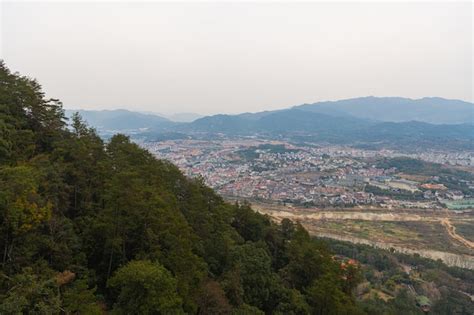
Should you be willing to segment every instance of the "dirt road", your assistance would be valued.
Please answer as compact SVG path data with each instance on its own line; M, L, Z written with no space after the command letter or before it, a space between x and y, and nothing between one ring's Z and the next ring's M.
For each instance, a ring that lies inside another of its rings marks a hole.
M454 239L458 241L467 247L471 249L474 249L474 242L472 242L464 238L458 234L456 232L456 227L452 225L449 219L450 218L444 218L440 220L440 222L446 229L449 235Z
M262 204L254 204L253 207L259 212L267 214L278 221L280 221L285 218L300 220L303 222L309 222L312 220L353 220L376 221L396 221L401 222L406 221L439 222L446 230L448 234L453 240L457 241L469 249L474 250L474 242L468 240L456 233L456 227L451 223L449 218L450 214L447 210L439 214L423 215L418 213L400 212L402 213L391 212L351 211L310 211L303 209L291 208L287 208L279 206L269 206Z

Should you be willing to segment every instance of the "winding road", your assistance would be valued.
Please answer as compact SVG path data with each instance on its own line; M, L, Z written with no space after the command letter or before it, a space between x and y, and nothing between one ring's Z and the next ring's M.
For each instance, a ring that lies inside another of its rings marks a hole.
M449 235L454 239L458 241L464 245L465 246L471 249L474 249L474 242L472 242L464 238L458 234L456 232L456 227L452 225L449 219L450 218L442 218L444 219L440 219L440 223L445 227Z

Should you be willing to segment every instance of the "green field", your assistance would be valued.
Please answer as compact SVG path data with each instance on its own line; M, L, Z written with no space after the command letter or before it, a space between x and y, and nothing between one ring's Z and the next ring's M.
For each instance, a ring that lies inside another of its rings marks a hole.
M443 202L445 203L447 208L451 210L461 210L474 209L474 199L462 199L464 200L449 201Z

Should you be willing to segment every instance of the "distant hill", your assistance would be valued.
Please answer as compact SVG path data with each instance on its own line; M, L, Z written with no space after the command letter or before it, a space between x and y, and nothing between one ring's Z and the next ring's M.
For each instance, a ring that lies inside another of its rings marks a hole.
M229 134L243 134L256 131L256 122L236 115L226 115L220 114L218 115L208 116L198 119L191 123L183 125L177 128L183 131L192 132L226 133Z
M240 115L218 115L205 117L188 124L184 124L176 127L182 132L217 134L221 133L231 136L241 135L245 136L257 134L272 138L285 138L299 141L312 142L325 142L347 144L376 144L380 146L390 147L411 146L454 148L471 148L474 140L474 128L469 124L457 124L453 125L441 124L433 124L415 121L403 122L384 122L359 118L348 115L332 115L293 108L293 109L252 114L248 113Z
M306 104L293 107L296 109L338 116L350 116L367 119L383 121L399 122L416 121L438 124L460 124L467 123L474 124L474 104L458 100L450 100L437 97L428 97L420 99L413 99L397 97L372 97L372 96L335 101L321 102L310 104Z
M308 112L296 109L289 109L291 110L279 111L263 116L256 121L256 126L260 131L275 132L306 132L311 133L315 132L320 133L324 133L328 132L332 133L349 129L355 129L362 128L371 124L372 122L362 119L350 117L338 117L325 114Z
M157 115L140 113L121 109L116 110L66 110L66 116L70 117L74 112L78 112L88 124L100 130L114 130L119 131L124 130L145 129L164 129L173 126L175 123L166 118Z
M237 115L219 115L207 116L185 125L180 126L181 130L197 132L206 132L235 133L242 134L260 132L291 132L298 131L307 132L320 131L328 129L334 130L334 124L339 125L344 124L344 127L364 126L373 122L357 118L347 117L339 117L323 114L309 112L297 109L289 109L287 110L260 112L254 114L248 113Z
M454 149L463 148L472 149L474 140L474 104L456 100L448 100L440 98L425 98L417 100L392 97L366 97L360 98L295 106L289 109L232 115L217 115L202 117L192 121L178 123L157 115L133 112L125 110L99 111L80 110L79 112L88 123L99 130L103 136L111 135L111 131L132 134L140 133L145 139L156 139L185 138L191 135L208 137L224 134L228 136L252 136L257 135L272 138L283 138L308 142L325 142L358 145L397 147L449 148ZM183 114L181 119L190 118L193 114ZM73 111L67 111L70 116Z

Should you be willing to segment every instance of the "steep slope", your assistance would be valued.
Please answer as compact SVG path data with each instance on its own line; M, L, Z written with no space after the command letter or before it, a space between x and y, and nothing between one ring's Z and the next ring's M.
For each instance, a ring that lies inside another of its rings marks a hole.
M310 238L308 233L299 225L287 220L278 225L254 211L246 204L228 204L198 179L188 179L172 164L157 159L122 135L114 135L107 144L77 116L73 117L70 131L66 126L60 102L45 99L40 86L34 81L11 72L0 62L0 247L0 314L172 314L361 314L352 293L358 283L359 268L342 268L323 244Z

